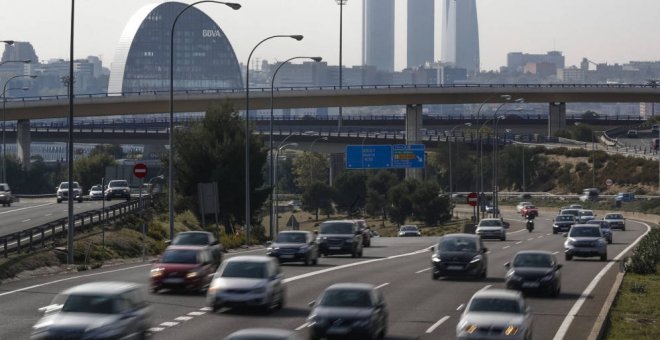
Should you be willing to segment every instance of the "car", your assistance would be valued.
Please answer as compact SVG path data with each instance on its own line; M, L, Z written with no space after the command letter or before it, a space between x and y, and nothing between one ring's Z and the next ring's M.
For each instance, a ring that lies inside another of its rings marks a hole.
M312 308L307 319L307 323L310 333L309 339L314 340L329 337L368 339L381 339L385 337L387 331L389 314L386 302L381 292L373 284L359 283L336 283L326 288L315 301L309 303Z
M265 312L269 312L283 308L285 304L286 293L283 281L284 277L277 260L269 256L253 255L238 255L224 261L213 277L211 284L207 292L206 304L215 312L224 307L246 307L257 308Z
M225 337L224 340L302 340L302 338L297 335L295 331L286 330L274 328L248 328L246 329L238 330Z
M574 216L575 220L576 220L576 222L579 215L579 211L582 209L572 208L566 208L568 209L563 209L560 211L560 215L570 215Z
M651 133L657 134L660 133L660 124L653 124L651 129Z
M572 225L576 224L576 217L571 214L561 214L556 216L553 220L552 229L554 235L560 232L568 232Z
M276 258L280 263L287 262L295 262L299 261L305 263L303 265L318 264L319 250L315 235L309 231L280 231L277 235L275 241L269 244L267 248L267 255Z
M596 214L594 214L593 210L586 209L582 209L578 211L577 222L577 223L584 224L588 221L596 218Z
M201 293L205 292L209 285L217 267L213 260L210 249L202 246L178 246L174 245L167 248L152 265L150 272L150 288L153 293L157 293L163 289L180 290L197 293Z
M13 202L13 198L10 187L7 183L0 183L0 202L4 208L6 206L10 206Z
M460 340L467 339L533 339L533 318L531 312L521 292L513 290L499 289L486 289L477 291L470 299L461 315L456 327L456 338Z
M95 185L90 188L89 193L89 199L92 200L100 200L104 199L103 187L100 185Z
M612 229L620 229L623 231L627 230L626 229L626 225L624 216L620 213L607 213L603 216L603 220L607 221L610 225L611 230Z
M629 138L638 138L638 131L634 129L631 129L627 131L626 136Z
M185 231L177 233L170 244L180 246L199 246L208 247L211 253L213 262L216 267L214 270L219 266L223 258L224 249L223 247L213 233L205 231Z
M533 205L532 203L527 201L522 201L524 202L520 202L516 207L516 210L519 214L524 207L524 206L529 205Z
M363 246L366 247L370 247L371 245L372 232L367 223L364 219L359 219L355 221L358 225L359 230L362 231Z
M610 223L604 220L600 220L592 219L594 220L590 220L585 224L592 224L599 225L603 234L603 235L607 241L608 245L613 243L613 238L612 231L610 225Z
M58 187L56 187L57 192L56 193L56 198L58 204L65 200L68 200L69 194L69 182L61 182ZM76 199L79 203L83 202L83 192L82 188L78 183L74 181L73 183L72 190L75 201Z
M319 225L319 232L317 238L320 253L324 256L343 254L348 254L352 257L362 257L363 251L362 231L360 231L357 223L352 220L332 220L323 222Z
M506 240L506 229L501 219L497 218L485 218L480 220L477 226L475 233L483 239L493 238L498 239L502 241Z
M456 234L447 234L441 237L436 246L431 248L432 279L435 280L441 277L456 276L471 276L477 279L486 279L488 267L487 249L484 245L482 240L478 235L470 234L454 233Z
M568 262L574 258L572 257L588 257L599 256L601 261L607 261L607 243L603 236L600 226L596 225L580 224L575 224L566 235L567 239L564 244L565 252L565 258Z
M111 180L108 185L105 191L105 199L109 201L113 198L120 198L130 200L131 196L131 190L127 181L125 180Z
M523 291L527 291L542 292L555 297L559 295L561 288L561 272L562 264L558 263L556 258L550 251L530 250L516 252L512 261L504 264L504 266L507 270L505 277L505 284L507 289L511 289Z
M485 207L485 212L491 214L499 215L500 213L499 209L492 204L493 203L488 203Z
M520 213L522 217L532 216L534 217L538 217L539 215L538 209L536 206L532 205L526 205L521 209Z
M45 314L32 328L31 339L109 339L146 338L151 327L153 312L145 297L143 286L135 283L121 282L102 282L84 283L67 289L55 296L50 305L39 309Z
M418 227L417 225L402 225L399 229L398 236L402 237L415 236L421 236L421 232Z
M635 200L635 194L632 192L619 192L615 198L616 201L627 202L631 202Z
M572 204L567 208L572 209L583 209L583 206L580 204Z
M589 201L598 201L600 192L599 189L595 188L586 188L587 189L584 189L582 194L583 195L579 196L579 199L584 202Z

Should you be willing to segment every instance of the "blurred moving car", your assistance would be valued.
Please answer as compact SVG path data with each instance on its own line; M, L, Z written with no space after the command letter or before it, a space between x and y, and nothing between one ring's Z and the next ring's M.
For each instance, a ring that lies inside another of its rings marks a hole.
M651 129L651 133L657 134L660 133L660 124L653 124Z
M620 213L606 213L603 218L603 220L607 221L610 225L611 230L612 229L620 229L623 231L627 230L626 229L626 225L624 216Z
M594 210L583 209L578 211L577 222L577 223L584 224L588 221L596 218L596 216L593 211Z
M100 185L95 185L91 187L89 193L89 199L92 200L100 200L104 199L104 195L102 186Z
M598 225L577 224L572 226L567 235L567 239L564 244L565 250L565 260L570 261L574 256L579 257L588 257L599 256L601 261L607 261L607 244L603 236L601 229Z
M275 241L269 244L267 248L267 255L276 258L280 263L287 262L295 262L302 261L305 265L318 264L319 250L316 241L316 237L312 232L306 231L280 231L277 235Z
M207 305L211 307L214 312L224 307L255 307L267 312L283 308L286 294L281 269L276 259L266 256L241 255L230 258L224 262L215 274L207 293Z
M473 295L464 310L456 327L456 338L461 339L532 339L533 319L530 311L521 293L517 291L498 289L488 289L479 291Z
M616 201L627 202L631 202L635 200L635 194L632 192L619 192L615 198Z
M595 220L590 220L585 224L592 224L600 226L603 235L607 241L608 244L612 244L613 240L612 229L611 231L610 223L604 220L597 220L593 219Z
M500 213L499 209L496 207L495 207L493 203L488 203L485 207L485 211L486 213L499 215Z
M339 254L349 254L353 257L362 257L363 249L362 231L360 231L357 223L352 220L334 220L323 222L319 227L319 233L317 237L320 253L324 256Z
M506 240L506 229L502 220L498 218L485 218L480 220L477 226L475 233L483 239L492 238L498 239L502 241Z
M626 135L627 135L628 138L638 138L638 131L634 129L629 129L631 130L628 130Z
M584 188L582 195L578 197L582 202L589 201L598 201L600 192L599 189L595 188L586 188L585 190Z
M451 276L470 276L481 279L485 279L487 275L488 261L486 253L487 249L479 236L471 234L458 234L447 234L441 237L436 246L431 248L432 279L436 280L440 277Z
M113 198L122 198L130 201L131 195L131 190L127 181L125 180L111 180L108 185L105 191L105 199L109 201Z
M302 340L302 337L298 336L295 331L286 330L273 328L249 328L247 329L243 329L232 333L223 339L226 340Z
M150 285L152 293L158 293L159 290L164 289L182 290L199 293L204 292L208 287L217 267L212 258L211 252L208 247L198 246L173 246L168 247L158 258L153 264L150 273Z
M31 339L124 339L137 338L144 339L148 335L152 320L152 310L145 298L143 287L135 283L119 282L94 282L80 285L67 289L56 296L50 305L39 309L45 314L32 328Z
M362 283L337 283L326 288L316 301L311 302L312 309L307 319L307 323L310 330L310 339L314 340L331 336L344 337L350 337L362 339L381 339L385 337L388 325L388 309L382 293L376 289L374 285Z
M186 231L184 232L179 232L174 238L171 243L171 245L184 246L201 246L208 247L211 252L213 262L215 266L214 271L215 271L222 261L224 249L213 233L205 231Z
M520 202L516 207L516 210L519 214L524 207L524 206L529 205L533 205L532 203L527 201L522 201L524 202Z
M537 207L533 205L526 205L521 209L520 213L522 217L530 216L537 217L539 216L539 212Z
M398 236L402 237L413 236L421 236L421 232L418 227L417 225L402 225L399 230L398 235Z
M64 200L68 200L69 196L69 182L61 182L56 189L57 190L56 195L57 203L60 203ZM74 197L73 199L78 201L80 204L83 200L83 191L78 182L73 182L72 192Z
M560 214L553 219L552 230L553 234L556 234L560 232L565 232L569 231L572 225L576 224L576 219L575 215L569 214Z
M505 280L506 288L525 291L537 291L546 293L554 297L559 295L561 288L561 272L562 264L558 263L556 258L551 252L543 251L529 250L516 253L512 261L505 263L504 267L508 270L505 276Z
M366 247L370 247L371 243L372 232L368 225L364 219L360 219L355 221L358 225L359 230L362 231L363 246Z
M13 198L10 187L7 183L0 183L0 202L4 208L4 206L10 206L13 202Z

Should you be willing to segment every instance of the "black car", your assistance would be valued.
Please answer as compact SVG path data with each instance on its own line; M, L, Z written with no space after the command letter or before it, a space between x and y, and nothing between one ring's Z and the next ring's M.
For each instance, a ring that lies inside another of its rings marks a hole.
M185 231L177 234L171 243L171 245L182 246L204 246L209 247L215 267L216 269L222 261L224 249L213 233L204 231Z
M374 285L361 283L338 283L330 286L319 296L318 300L311 303L312 309L307 320L307 324L310 329L310 339L314 340L329 337L335 337L365 339L383 339L387 331L388 315L388 310L383 295Z
M433 253L431 258L432 266L432 277L434 280L440 277L453 276L470 276L480 279L485 279L487 275L487 267L488 263L486 254L487 250L484 246L481 239L478 235L470 234L448 234L441 237L436 247L431 248Z
M333 221L328 221L321 223L317 239L320 253L324 256L339 254L349 254L353 257L362 257L363 247L362 232L356 222L352 220L337 220Z
M318 246L315 240L315 236L312 232L306 231L282 231L277 234L275 241L270 244L267 249L267 255L278 259L280 263L285 262L296 262L301 261L306 265L312 264L317 265L319 253Z
M553 219L553 223L552 228L553 234L556 234L560 232L566 232L570 229L572 225L576 224L576 216L572 214L562 214L557 216Z
M559 295L561 288L561 270L562 265L557 263L557 259L551 252L545 251L519 251L514 257L512 262L508 262L504 265L508 270L505 279L506 288L524 291L532 291L543 292L555 297Z

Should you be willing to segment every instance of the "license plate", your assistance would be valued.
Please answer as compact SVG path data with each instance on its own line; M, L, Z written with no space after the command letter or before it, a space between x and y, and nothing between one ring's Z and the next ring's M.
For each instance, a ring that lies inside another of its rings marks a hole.
M527 288L535 288L539 287L539 283L537 282L523 282L522 285L522 287Z
M447 266L447 270L462 270L463 268L462 266L454 265L449 265L451 266Z
M163 281L163 282L167 284L178 284L183 283L183 279L181 278L168 278Z
M294 255L287 254L279 256L284 259L290 259L294 258Z
M348 333L349 331L348 327L332 327L328 329L326 333L328 334L339 335L343 335Z
M330 246L329 249L332 250L338 250L342 248L338 246L337 246Z

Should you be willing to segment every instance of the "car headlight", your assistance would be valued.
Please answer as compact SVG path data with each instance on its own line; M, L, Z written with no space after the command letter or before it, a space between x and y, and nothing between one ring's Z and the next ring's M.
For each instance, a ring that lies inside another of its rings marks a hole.
M520 281L522 278L520 276L516 275L515 271L510 271L510 272L506 274L506 279L512 280L515 281Z
M191 271L186 274L186 278L190 279L193 278L197 277L200 274L196 271Z
M269 247L268 246L267 251L275 251L279 250L279 247Z
M573 245L575 241L574 239L570 238L565 242L566 247L567 246L573 246Z
M478 262L482 260L482 254L481 256L480 254L475 256L471 259L470 263L474 263Z
M510 325L504 330L504 334L508 336L512 336L517 334L518 333L520 329L518 326Z
M403 232L399 232L399 236L403 236L405 233Z
M301 246L298 250L298 252L303 253L308 251L309 247L305 245L306 246Z
M328 238L325 236L320 236L316 238L318 239L316 240L320 241L324 241Z
M545 282L550 281L553 279L553 274L551 273L546 275L541 278L541 281Z
M431 258L432 260L432 262L441 262L441 258L436 254L434 253Z
M151 269L150 274L150 276L156 278L154 277L159 277L163 275L164 268L160 267L155 268Z
M463 329L466 333L471 334L475 333L478 329L477 325L473 324L467 324Z

